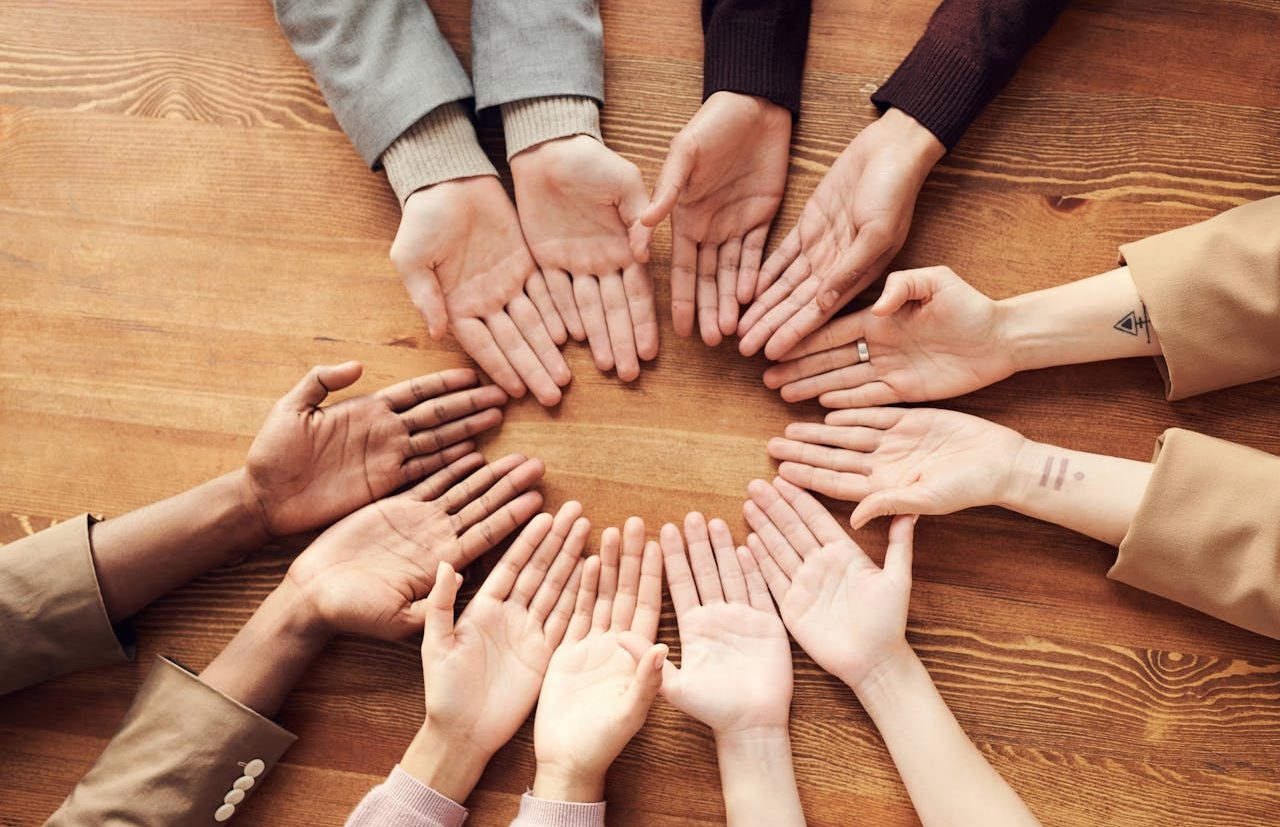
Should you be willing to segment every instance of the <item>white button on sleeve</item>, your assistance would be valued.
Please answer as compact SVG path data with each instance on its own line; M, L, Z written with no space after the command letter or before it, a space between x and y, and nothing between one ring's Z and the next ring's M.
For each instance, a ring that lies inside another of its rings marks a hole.
M262 774L265 769L265 764L261 759L255 758L248 762L244 768L244 775L252 778L256 778Z
M253 778L248 776L242 776L233 783L233 789L244 791L253 787L255 782Z
M223 804L214 812L214 820L217 822L224 822L231 818L236 809L234 805L230 804Z
M246 793L242 790L233 788L224 795L224 803L232 805L238 805L244 800Z

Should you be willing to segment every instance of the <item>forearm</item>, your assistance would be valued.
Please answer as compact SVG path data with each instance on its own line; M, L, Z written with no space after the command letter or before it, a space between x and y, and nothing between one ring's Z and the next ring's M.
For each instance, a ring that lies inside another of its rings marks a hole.
M422 783L459 804L466 800L483 773L492 755L470 743L447 735L427 721L422 726L410 744L400 762L400 768Z
M732 827L801 825L805 823L794 772L789 736L786 727L775 729L752 730L716 736L717 753L728 826Z
M1160 355L1159 339L1127 267L1121 267L1103 274L1003 300L998 303L1004 337L1018 371L1122 358Z
M1033 814L966 736L936 688L922 662L904 642L902 651L852 688L881 733L924 827L971 825L994 827L1039 824Z
M245 484L243 470L235 471L175 496L124 515L93 525L90 532L93 559L108 617L114 623L131 616L153 600L194 577L242 553L264 546L269 540L265 525Z
M331 633L312 617L310 603L286 578L261 604L250 619L199 676L204 683L265 716L273 716L287 695L331 637Z
M1047 444L1026 440L1016 454L1004 498L995 504L1025 515L1073 530L1114 546L1119 546L1136 514L1152 474L1152 463L1070 450Z

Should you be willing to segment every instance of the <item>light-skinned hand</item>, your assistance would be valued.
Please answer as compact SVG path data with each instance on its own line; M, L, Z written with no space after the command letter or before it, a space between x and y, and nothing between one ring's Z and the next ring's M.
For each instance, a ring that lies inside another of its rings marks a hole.
M660 686L668 647L654 643L661 610L662 557L657 544L646 540L643 521L634 516L626 521L622 533L613 527L603 532L599 557L587 560L574 612L564 639L552 657L538 703L534 737L537 766L533 792L536 797L569 801L602 801L606 770L642 725Z
M811 495L779 478L771 485L760 480L752 481L744 512L754 533L748 536L748 546L779 608L785 627L816 663L855 690L878 669L910 651L904 634L911 588L911 563L914 516L900 516L891 525L884 567L878 567L846 533L837 520Z
M962 395L1009 377L1017 368L1004 328L1004 318L998 303L977 291L947 267L932 267L891 273L878 300L869 308L830 320L789 352L787 361L765 371L765 386L780 389L783 400L800 401L817 397L828 408L846 408L943 399ZM870 361L860 363L856 341L861 338L867 345Z
M738 326L740 352L748 357L762 350L769 359L785 359L793 349L854 296L882 274L906 240L918 195L930 170L946 151L942 143L913 118L893 108L868 126L847 146L811 195L798 222L760 269L759 298L746 310Z
M246 489L252 512L259 514L269 535L278 537L317 529L432 473L471 452L475 447L470 438L500 423L507 394L495 385L478 386L474 370L456 369L416 377L373 393L321 407L328 394L354 385L364 370L358 361L314 368L275 404L251 446L246 461Z
M760 266L769 230L783 198L787 176L792 120L789 111L763 98L720 90L709 97L672 142L650 203L640 219L646 231L645 250L653 229L670 214L672 226L671 290L673 324L678 335L691 336L696 315L703 342L714 347L738 328L739 305L756 299Z
M1015 431L971 415L942 409L857 408L830 412L823 423L793 423L787 427L784 438L773 438L768 445L769 456L781 461L778 474L789 483L838 499L859 503L850 517L853 528L860 528L878 516L901 514L941 515L976 506L1001 504L1013 495L1015 462L1027 440Z
M745 546L736 549L727 524L717 518L708 522L696 511L685 518L683 539L675 525L665 524L659 537L680 636L680 668L668 663L664 670L661 693L674 706L712 728L717 738L763 730L787 730L793 685L791 651L787 636L756 563Z
M449 328L461 346L498 385L513 397L522 397L528 389L542 405L556 405L572 376L557 346L564 343L563 323L524 240L516 212L497 177L477 176L443 182L414 192L405 202L401 223L391 249L391 258L415 305L427 320L430 336L439 340Z
M659 347L653 284L646 266L632 255L633 239L638 239L640 214L647 201L640 169L591 136L577 135L539 143L516 154L510 161L521 225L531 251L546 280L550 295L567 331L576 341L587 340L595 363L601 371L614 370L624 382L639 377L639 362L654 359Z
M330 634L349 633L390 640L399 639L422 628L427 596L441 560L459 569L495 545L538 511L543 497L530 489L540 481L545 470L541 461L514 454L486 465L480 453L465 455L402 494L375 501L331 526L300 554L287 571L285 580L299 590L310 606L315 622Z

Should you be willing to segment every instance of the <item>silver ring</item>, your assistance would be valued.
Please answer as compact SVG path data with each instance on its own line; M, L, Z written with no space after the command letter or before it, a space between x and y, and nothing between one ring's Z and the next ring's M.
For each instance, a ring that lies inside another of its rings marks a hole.
M859 363L870 362L870 357L868 347L866 340L861 338L856 341Z

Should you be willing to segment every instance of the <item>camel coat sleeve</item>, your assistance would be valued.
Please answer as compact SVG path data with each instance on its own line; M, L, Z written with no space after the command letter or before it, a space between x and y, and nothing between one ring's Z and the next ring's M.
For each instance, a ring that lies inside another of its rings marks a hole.
M1162 596L1260 634L1280 639L1280 511L1276 506L1280 483L1280 456L1176 428L1166 431L1157 442L1152 478L1108 577Z
M132 644L123 644L111 625L100 592L90 546L89 528L94 519L85 514L0 548L0 695L68 672L125 661L132 657Z
M1203 222L1157 235L1120 247L1121 261L1127 264L1160 341L1163 355L1157 359L1171 401L1222 388L1280 375L1280 195L1232 209Z
M229 821L296 738L259 714L201 682L196 676L169 660L158 658L116 733L101 756L47 823L47 827L79 827L83 825L142 825L159 827L213 825Z

